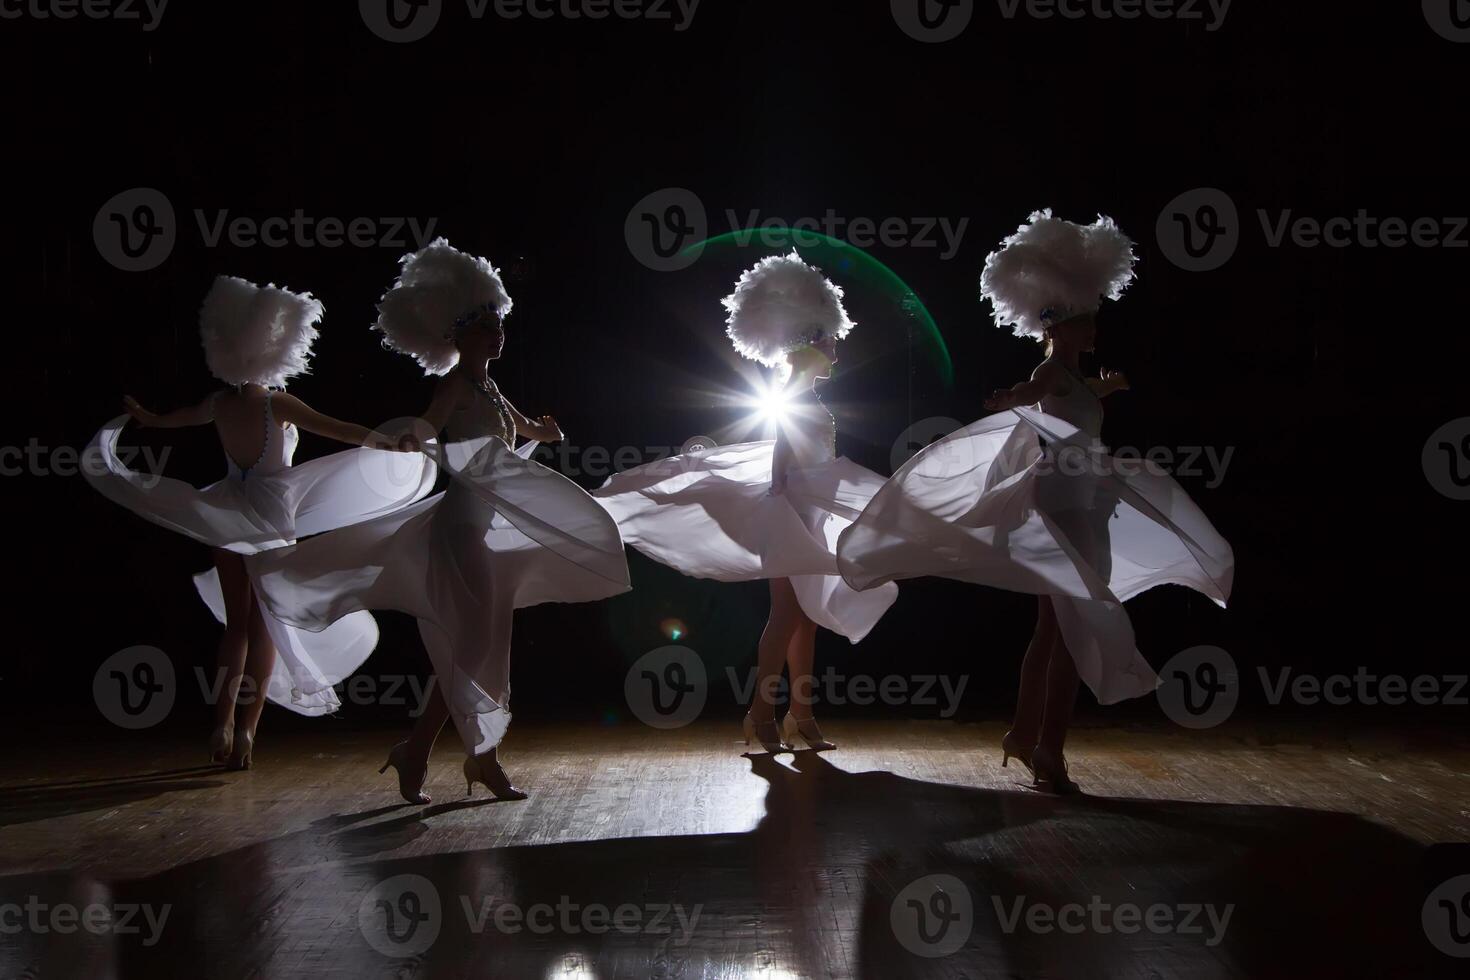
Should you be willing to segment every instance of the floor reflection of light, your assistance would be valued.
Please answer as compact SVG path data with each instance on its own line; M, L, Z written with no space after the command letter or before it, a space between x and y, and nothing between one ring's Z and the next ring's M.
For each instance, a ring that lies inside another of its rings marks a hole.
M588 966L584 955L580 953L572 953L563 957L560 963L547 974L547 980L596 980L596 976Z
M777 964L773 956L767 952L758 954L752 968L743 975L747 977L756 978L760 980L800 980L799 974L788 970Z

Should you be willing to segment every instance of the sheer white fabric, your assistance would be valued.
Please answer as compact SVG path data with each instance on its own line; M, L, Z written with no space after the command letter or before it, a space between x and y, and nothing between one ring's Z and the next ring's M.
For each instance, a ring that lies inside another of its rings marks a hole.
M838 538L883 484L882 477L843 458L832 458L830 418L823 409L820 422L797 426L790 435L796 464L788 472L785 492L771 494L774 441L746 443L694 452L637 467L611 477L594 495L619 524L625 541L650 558L693 577L729 582L790 577L801 608L814 622L857 643L867 635L897 598L897 586L885 585L868 592L856 592L838 576L835 551Z
M391 513L418 500L432 489L437 469L427 456L361 448L347 450L294 466L292 462L299 436L294 426L275 425L268 402L265 412L266 440L260 458L244 471L226 454L228 473L223 480L201 489L174 478L137 472L124 465L117 453L118 437L130 418L123 415L102 428L88 447L89 458L101 461L101 472L87 471L87 479L101 494L148 520L207 545L247 555L290 544L296 539ZM333 687L357 670L375 647L379 633L370 613L343 620L328 632L303 633L263 611L265 622L279 653L266 693L269 700L303 715L329 714L340 705ZM195 576L195 586L202 600L222 624L226 616L217 574L213 569Z
M1135 461L1114 459L1101 448L1094 435L1058 417L1028 407L983 418L922 450L894 475L842 536L837 550L841 573L854 588L867 589L900 579L930 575L1053 597L1061 630L1082 677L1102 704L1152 693L1158 677L1137 650L1124 601L1154 586L1171 583L1193 588L1224 606L1234 574L1232 549L1173 478ZM1074 388L1070 404L1047 403L1095 427L1102 413L1079 403L1092 395Z
M513 610L542 603L596 601L629 590L625 550L615 522L579 486L528 458L535 443L513 452L499 434L481 435L426 447L452 479L447 490L392 514L248 559L263 602L272 615L302 630L328 630L360 610L395 610L414 616L454 724L468 753L479 755L498 745L509 725L509 666ZM504 425L494 419L456 419L454 436L477 430L501 431Z

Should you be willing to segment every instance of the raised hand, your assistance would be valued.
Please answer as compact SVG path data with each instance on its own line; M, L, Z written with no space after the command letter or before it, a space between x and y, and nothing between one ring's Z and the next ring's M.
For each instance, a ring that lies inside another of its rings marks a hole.
M124 410L139 424L143 426L153 426L158 418L157 414L145 408L132 396L124 396L122 402Z

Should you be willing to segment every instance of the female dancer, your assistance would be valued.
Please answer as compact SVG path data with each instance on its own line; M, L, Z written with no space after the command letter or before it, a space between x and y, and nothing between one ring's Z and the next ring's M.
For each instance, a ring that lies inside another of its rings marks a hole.
M498 762L497 748L509 725L509 664L513 610L538 603L595 601L629 589L626 558L616 524L580 487L511 450L515 439L558 440L563 434L549 415L529 420L504 399L488 373L488 364L501 356L506 338L504 320L513 305L495 268L439 239L403 260L400 278L381 300L377 325L386 347L413 356L429 375L441 376L417 437L452 477L447 491L389 516L256 557L252 563L268 610L299 628L321 630L357 609L394 609L415 616L437 680L409 739L394 746L382 771L394 766L402 796L410 802L431 802L422 790L433 745L446 720L452 719L464 743L467 790L480 781L501 799L523 799ZM450 440L444 446L431 441L442 429Z
M87 472L94 488L142 517L214 547L214 570L195 578L200 595L226 628L219 646L215 727L210 739L210 758L237 770L250 768L253 744L265 696L298 713L319 716L339 706L332 686L353 672L375 647L378 629L369 614L358 615L321 635L303 634L260 612L242 556L288 543L294 538L374 517L413 502L432 489L434 469L428 460L362 448L292 467L298 428L353 445L390 449L365 428L319 414L298 399L282 392L288 379L304 372L323 307L314 297L231 277L218 277L201 310L201 336L210 372L228 385L192 407L156 415L128 396L123 403L128 412L98 432L87 452L105 463L101 473ZM201 490L175 479L133 472L117 458L116 443L130 417L144 427L172 428L214 424L229 466L227 478Z
M815 750L835 748L821 733L813 714L812 677L816 628L823 625L856 643L865 637L898 595L891 584L866 595L853 591L837 576L834 549L838 536L883 482L880 476L835 455L835 420L816 395L816 385L830 376L838 342L855 326L843 308L843 291L794 253L764 259L741 277L733 294L722 302L728 311L727 332L738 353L784 375L785 399L776 440L709 449L635 468L612 477L596 495L617 519L626 541L650 557L689 575L723 581L770 580L771 612L760 641L754 697L744 721L746 744L754 738L770 753L792 746L798 736ZM775 721L776 688L784 665L789 672L790 706L779 730Z
M1084 227L1040 211L988 257L982 279L982 296L993 303L995 323L1047 344L1047 357L1027 382L991 395L986 407L1000 411L932 445L902 467L843 536L838 549L843 576L858 589L914 575L937 575L1039 595L1038 623L1023 664L1015 721L1003 740L1003 766L1013 755L1030 769L1038 787L1061 794L1078 791L1068 776L1063 750L1080 677L1104 705L1153 692L1158 678L1138 652L1123 601L1161 583L1186 584L1224 605L1233 579L1232 549L1174 480L1162 472L1139 472L1107 455L1099 443L1105 395L1128 388L1121 373L1084 379L1079 355L1094 350L1097 312L1104 298L1117 299L1133 278L1134 246L1107 217Z

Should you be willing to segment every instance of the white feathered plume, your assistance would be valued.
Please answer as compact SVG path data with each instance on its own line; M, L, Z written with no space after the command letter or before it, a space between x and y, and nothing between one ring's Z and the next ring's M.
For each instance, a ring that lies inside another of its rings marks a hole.
M1055 218L1048 209L1035 212L1014 234L1003 240L1001 248L988 256L981 279L981 296L992 303L996 326L1012 326L1015 334L1041 340L1047 326L1078 315L1097 311L1104 297L1116 301L1134 278L1135 256L1132 243L1111 218L1100 215L1095 223L1086 226Z
M446 375L459 361L459 353L453 338L456 321L486 306L505 317L513 305L497 270L486 260L455 249L442 237L402 259L399 278L378 303L379 316L374 328L382 333L384 346L413 357L429 375Z
M206 297L200 312L200 334L208 368L220 380L235 386L252 383L274 388L285 388L288 379L309 371L308 358L318 334L316 326L324 312L323 304L308 293L299 294L271 285L262 287L238 277L218 276Z
M794 249L788 256L768 256L742 275L733 293L721 301L729 312L726 331L740 355L772 368L785 367L787 353L824 335L843 340L855 325L849 318L843 304L843 290L801 259Z

